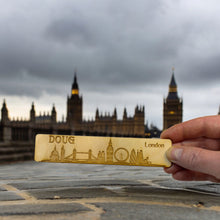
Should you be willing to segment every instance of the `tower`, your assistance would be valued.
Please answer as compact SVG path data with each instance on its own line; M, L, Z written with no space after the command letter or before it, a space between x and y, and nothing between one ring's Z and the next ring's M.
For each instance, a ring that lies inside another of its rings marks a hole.
M71 96L67 98L67 123L68 123L70 127L74 129L74 131L79 131L81 130L82 120L82 96L79 96L79 88L78 86L76 72L75 72L74 76L74 80L72 85Z
M32 105L30 112L30 120L31 122L35 122L35 107L33 102Z
M98 120L99 118L99 109L97 107L96 111L95 120Z
M57 115L54 103L52 108L51 115L51 121L52 123L56 123L57 119Z
M163 106L163 129L166 129L174 125L182 122L182 104L183 106L182 98L181 100L178 96L177 90L177 86L174 75L174 70L173 68L171 80L169 86L169 90L168 95L166 99L164 99Z
M8 111L5 100L4 99L3 105L1 111L1 119L2 123L6 123L9 122Z
M134 118L134 135L136 136L143 137L145 132L144 120L145 114L144 115L145 109L145 107L143 106L139 106L137 105L135 109Z
M114 120L117 120L117 111L116 106L114 109L113 116L112 116Z
M1 133L0 137L1 135L0 139L4 141L5 142L10 142L12 137L12 129L10 125L10 120L8 114L8 110L6 105L6 101L4 99L3 105L1 111L1 130L0 134Z
M114 111L112 117L112 134L115 135L117 134L117 110L115 106Z
M125 107L124 109L123 116L123 120L126 120L127 118L127 111Z

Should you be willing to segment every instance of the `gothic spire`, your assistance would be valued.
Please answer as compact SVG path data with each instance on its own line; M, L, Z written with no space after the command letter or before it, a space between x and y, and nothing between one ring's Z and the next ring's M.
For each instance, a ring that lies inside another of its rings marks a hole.
M3 107L1 108L7 109L6 104L6 100L4 98L3 103Z
M8 113L8 109L7 108L5 99L4 99L1 111L1 118L2 122L6 122L9 121Z
M117 110L115 106L113 114L113 118L115 118L116 120L117 116Z
M124 108L123 117L123 119L126 119L127 117L127 112L126 108Z
M56 113L55 103L54 105L53 103L52 110L51 112L53 113Z
M55 110L55 105L54 103L51 111L51 119L53 123L56 123L57 117L56 108Z
M171 79L170 84L169 86L173 88L176 88L177 86L174 75L174 73L173 71Z
M77 80L77 75L75 70L74 75L74 81L72 85L72 95L78 95L79 94L79 90Z
M96 112L96 116L95 116L97 120L99 117L99 109L97 107Z
M169 86L169 92L167 98L168 99L178 99L177 88L177 86L174 74L174 68L172 68L172 73L171 80Z

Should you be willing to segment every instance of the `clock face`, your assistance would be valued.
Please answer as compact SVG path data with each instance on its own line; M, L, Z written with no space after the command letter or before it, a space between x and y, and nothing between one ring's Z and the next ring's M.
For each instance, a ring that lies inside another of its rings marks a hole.
M173 111L169 111L169 115L170 114L172 115L176 113Z

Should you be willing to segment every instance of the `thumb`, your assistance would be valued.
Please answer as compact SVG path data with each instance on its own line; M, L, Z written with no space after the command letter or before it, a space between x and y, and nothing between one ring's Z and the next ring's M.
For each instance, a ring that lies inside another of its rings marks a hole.
M173 147L169 149L166 153L168 159L172 162L180 166L189 170L207 174L214 176L218 179L220 179L220 152L218 151L214 151L198 148L197 147L181 146L182 147L176 146L178 147Z

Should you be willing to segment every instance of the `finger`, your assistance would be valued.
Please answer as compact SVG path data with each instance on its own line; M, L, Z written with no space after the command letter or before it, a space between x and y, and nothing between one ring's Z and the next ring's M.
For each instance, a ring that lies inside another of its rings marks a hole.
M177 145L186 146L191 146L198 147L211 150L218 151L220 150L220 139L213 139L201 137L201 138L192 139L185 141L184 141L177 143Z
M173 164L169 167L164 167L164 171L169 174L173 174L179 171L185 169L175 164Z
M214 176L218 179L220 179L220 151L212 151L204 149L193 147L189 147L182 146L178 147L174 147L170 148L167 152L167 158L172 162L184 168L189 170L207 174L213 176Z
M172 174L172 177L177 180L184 181L204 181L208 180L214 182L220 182L220 180L219 180L214 177L207 174L205 174L193 171L188 170L179 166L175 164L172 164L172 166L167 168L164 168L164 171L169 174Z
M175 164L172 164L172 166L164 168L164 171L169 174L172 174L172 177L177 180L184 181L204 181L208 180L214 182L220 182L220 180L215 178L216 177L210 176L210 175L197 172L188 170Z
M198 118L185 122L175 125L172 127L166 130L161 134L161 138L167 138L171 139L174 143L179 142L190 139L201 137L215 138L219 138L220 136L220 115L215 115L217 116L209 116Z
M182 181L205 181L220 182L220 179L216 179L216 178L210 175L197 172L191 171L184 169L181 170L176 172L171 176L174 178L174 179Z

